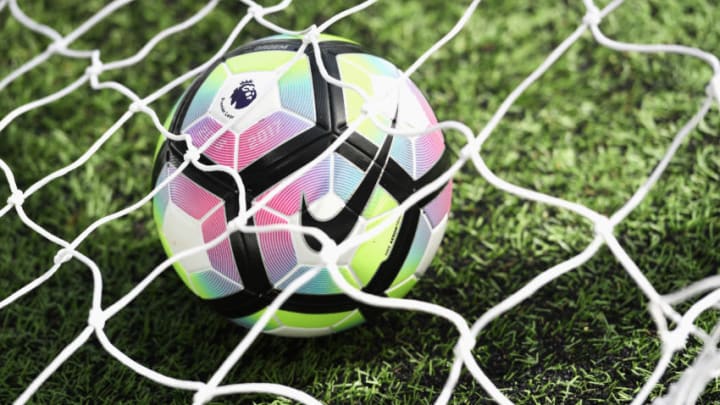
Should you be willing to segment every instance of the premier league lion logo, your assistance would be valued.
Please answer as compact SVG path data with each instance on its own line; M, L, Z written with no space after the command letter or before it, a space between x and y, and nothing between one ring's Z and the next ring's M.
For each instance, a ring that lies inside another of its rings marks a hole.
M255 86L252 80L247 80L241 82L239 86L234 90L231 96L231 105L236 109L241 109L246 107L250 104L256 99L257 93Z

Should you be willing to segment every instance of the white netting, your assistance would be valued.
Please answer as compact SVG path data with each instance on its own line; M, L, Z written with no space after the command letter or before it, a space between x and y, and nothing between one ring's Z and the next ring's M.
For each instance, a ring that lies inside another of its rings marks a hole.
M0 212L0 218L14 209L25 225L59 247L51 267L42 275L1 301L0 309L5 308L52 277L67 262L75 259L92 271L94 287L87 325L25 390L15 403L25 403L56 370L94 334L107 352L134 371L160 384L180 389L195 391L194 403L206 403L214 397L236 393L272 393L310 404L320 402L308 394L287 386L267 383L222 384L225 377L258 336L273 314L289 296L318 273L310 271L297 278L281 293L208 381L189 381L167 376L138 363L114 346L104 332L104 324L129 304L175 261L216 245L232 232L268 232L280 229L310 234L322 242L321 256L338 286L355 300L373 306L425 312L449 320L459 331L454 363L437 403L447 403L464 367L498 403L511 403L479 366L472 352L478 335L488 324L532 295L545 285L590 260L603 244L608 247L650 302L649 309L662 342L662 353L653 373L632 403L644 403L667 369L675 353L684 349L690 336L699 340L704 348L680 378L657 403L692 403L700 396L705 386L720 373L720 355L716 349L720 338L720 323L710 334L695 325L695 321L703 312L716 306L720 300L720 277L710 277L669 295L660 295L614 236L613 229L642 202L684 140L720 98L720 63L715 56L695 48L677 45L655 45L622 43L606 37L599 28L602 19L622 4L622 0L616 0L601 10L590 0L584 0L586 13L576 30L553 50L550 54L506 99L478 134L461 122L445 121L422 133L438 129L463 134L466 142L458 158L446 173L409 198L387 216L382 225L338 245L319 230L288 225L260 227L246 225L246 221L276 193L329 154L346 139L359 121L353 122L327 151L283 181L258 204L246 208L241 192L239 217L231 221L228 231L209 243L181 253L154 268L145 279L122 298L106 308L101 307L103 276L97 263L77 249L96 230L109 222L127 215L150 202L154 195L191 163L201 170L224 170L235 177L240 190L244 190L240 177L230 170L202 165L197 158L225 129L218 130L202 148L193 147L188 135L175 135L164 129L151 104L204 70L228 51L240 32L253 20L278 33L304 35L305 41L298 54L310 46L318 50L319 35L335 23L372 5L376 1L366 1L336 14L323 23L300 32L287 31L267 20L264 16L282 11L290 5L290 0L268 7L246 0L247 10L225 42L210 60L180 76L143 98L121 83L99 80L100 73L128 67L141 61L165 38L193 26L213 10L220 0L211 0L192 17L160 32L133 56L112 62L102 61L99 50L74 50L71 44L131 0L115 0L64 37L51 27L37 23L23 12L15 0L0 0L0 11L10 13L21 25L52 40L49 47L0 80L0 91L17 79L55 56L87 60L89 64L83 75L61 90L16 108L0 120L0 132L21 115L54 102L88 84L93 90L110 89L127 96L129 110L103 133L85 153L71 164L50 174L23 190L17 188L14 171L1 159L0 165L10 189L10 196ZM644 183L622 207L609 217L582 205L514 185L496 176L486 165L481 155L481 148L516 100L588 30L600 45L619 51L681 54L701 59L712 67L714 77L707 86L707 96L698 110L678 132L664 156ZM568 210L587 219L594 225L595 237L581 253L544 271L523 287L483 314L471 324L459 314L445 307L417 300L384 298L362 292L350 286L339 273L336 263L342 253L377 235L411 206L443 185L468 161L494 187L522 198ZM65 240L43 228L25 214L23 201L46 185L83 165L135 114L146 114L167 138L187 142L189 149L181 166L144 198L121 210L97 220L72 240ZM452 29L419 57L404 73L409 76L461 31L481 2L477 0L471 3ZM324 78L330 83L358 91L366 101L365 112L360 118L373 117L374 107L361 90L330 77L317 57ZM682 314L672 306L704 294ZM417 136L388 128L383 130L401 136ZM676 326L670 330L668 320Z

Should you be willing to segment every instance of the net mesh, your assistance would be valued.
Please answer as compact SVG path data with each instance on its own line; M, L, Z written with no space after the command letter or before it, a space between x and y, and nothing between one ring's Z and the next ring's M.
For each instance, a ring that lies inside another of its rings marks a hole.
M632 403L645 402L668 368L674 356L687 347L689 338L697 339L702 346L694 361L655 403L694 403L720 371L720 354L716 348L720 339L720 323L708 333L697 325L698 318L705 312L716 307L720 299L720 277L712 276L665 295L657 291L616 238L614 230L646 197L686 138L720 99L720 63L715 56L695 48L681 45L624 43L606 37L600 28L603 19L623 3L617 0L600 9L590 0L583 1L586 13L575 30L550 53L544 61L507 96L487 124L476 134L464 123L449 120L423 130L423 134L439 129L463 136L464 144L457 159L443 175L417 192L392 211L381 225L338 244L317 229L289 225L253 226L246 223L273 195L328 155L342 142L358 123L354 122L325 152L283 181L269 195L250 207L244 206L242 195L240 214L230 222L226 232L208 243L180 253L158 265L125 295L110 305L102 308L103 274L97 262L79 251L81 244L100 228L143 207L184 168L193 165L202 170L224 170L199 163L200 154L225 130L221 128L202 146L196 149L188 135L168 133L150 105L199 74L229 50L240 33L253 21L277 33L302 35L304 42L298 54L313 46L318 56L319 36L334 24L373 5L376 1L365 1L335 14L322 23L298 32L284 29L265 18L288 8L290 0L267 6L244 0L247 8L228 37L210 60L169 81L144 98L119 82L99 80L101 74L130 67L146 58L160 41L198 23L218 5L219 0L210 1L188 19L159 32L138 52L127 58L110 62L102 60L99 49L78 50L71 47L72 43L132 0L118 0L111 2L65 36L25 14L15 0L0 0L0 12L7 12L24 27L50 39L51 45L0 80L0 91L24 75L56 56L85 60L89 63L83 74L61 90L18 107L0 119L0 132L21 115L59 100L85 86L98 90L109 90L122 94L130 105L127 111L94 141L82 156L24 189L18 189L15 172L1 159L0 164L11 194L0 211L0 218L14 210L25 226L59 247L49 270L0 301L0 309L16 304L19 299L49 280L68 262L77 261L91 270L93 279L92 300L86 327L53 359L15 401L24 404L56 370L94 335L108 353L135 372L157 383L179 389L194 391L194 403L205 403L221 395L245 393L270 393L310 404L320 402L306 393L288 386L269 383L223 383L231 368L236 365L284 301L318 272L306 272L290 283L207 381L190 381L168 376L139 363L113 345L105 333L105 324L137 298L156 278L176 261L219 244L232 232L271 232L280 229L311 235L323 243L320 253L334 281L348 295L359 302L378 307L422 312L447 319L458 331L452 367L436 403L448 403L463 371L467 370L489 395L500 404L511 402L489 378L473 354L478 336L491 322L533 295L545 285L586 263L605 245L649 300L649 310L662 343L661 356L653 371ZM621 208L608 217L580 204L518 186L500 178L489 169L482 157L482 147L519 97L549 69L588 29L599 45L618 51L650 53L673 53L700 59L712 67L713 75L706 89L707 95L698 110L679 130L662 158L644 182ZM380 297L362 292L349 285L338 271L337 262L341 254L372 238L394 222L404 211L446 183L466 164L471 164L487 182L506 193L572 212L590 221L595 229L592 241L577 255L540 273L524 286L473 320L469 320L449 308L423 301ZM114 213L97 219L77 236L66 239L53 234L27 215L23 208L24 201L47 185L86 164L133 116L140 114L150 117L158 131L169 139L186 142L188 150L180 167L143 198ZM479 6L480 0L471 2L453 27L403 72L408 78L459 33ZM362 90L328 76L319 57L317 62L325 79L332 85L351 88L363 95ZM378 106L365 96L365 107L361 118L372 117ZM418 136L391 128L383 129L398 136ZM231 172L240 190L244 190L241 179ZM678 304L687 303L685 312L678 312Z

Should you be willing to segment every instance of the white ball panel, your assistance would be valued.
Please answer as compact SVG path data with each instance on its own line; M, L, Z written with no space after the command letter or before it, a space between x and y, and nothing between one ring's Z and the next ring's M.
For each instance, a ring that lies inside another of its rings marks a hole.
M166 238L171 251L176 254L188 249L204 244L202 228L202 222L195 219L181 209L171 201L169 201L165 214L162 231ZM190 273L212 269L212 265L206 252L202 251L182 259L178 261L188 273Z
M423 129L429 126L430 123L422 106L410 87L409 83L406 80L399 88L399 100L397 122L397 128L400 130L414 130Z
M247 72L249 73L236 74L227 78L215 96L209 110L210 115L223 125L232 123L229 129L236 134L240 134L264 118L282 109L276 74L272 72ZM256 91L256 97L248 106L237 110L230 102L231 95L243 81L253 81Z
M436 227L435 229L432 229L429 241L425 251L418 265L415 275L417 277L421 277L425 272L433 260L441 242L448 222L448 216L447 214ZM420 220L426 221L429 227L429 222L423 213Z

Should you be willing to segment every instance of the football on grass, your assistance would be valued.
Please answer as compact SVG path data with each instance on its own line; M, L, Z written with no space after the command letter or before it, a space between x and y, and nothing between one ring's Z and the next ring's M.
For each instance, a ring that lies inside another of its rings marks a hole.
M351 126L348 138L329 156L310 167L308 171L287 185L250 219L253 225L293 224L320 229L338 244L379 224L389 211L448 169L449 156L439 129L416 136L388 135L381 127L418 132L436 124L436 117L420 90L390 62L367 53L353 42L338 37L322 35L317 57L311 45L298 55L303 40L289 36L275 36L252 42L227 54L193 82L178 101L166 124L170 132L189 135L194 146L202 149L200 163L223 166L238 173L245 187L248 208L277 187L283 180L318 157ZM250 328L274 298L296 278L309 270L321 268L318 274L298 290L271 319L264 332L288 336L316 336L340 331L362 323L372 311L345 296L319 258L320 243L314 238L298 232L278 231L261 233L233 233L218 245L175 262L176 271L191 291L237 323ZM413 206L378 235L341 256L338 268L342 277L354 287L376 295L403 298L432 261L443 236L450 208L452 185L449 181ZM226 231L228 222L239 214L238 185L230 174L220 171L203 171L191 164L177 174L188 146L185 142L167 140L161 135L154 166L154 185L175 176L153 199L154 216L164 248L169 256L211 241ZM328 75L356 88L345 88L326 81L317 60L321 60ZM367 110L363 97L356 89L360 89L377 108Z

